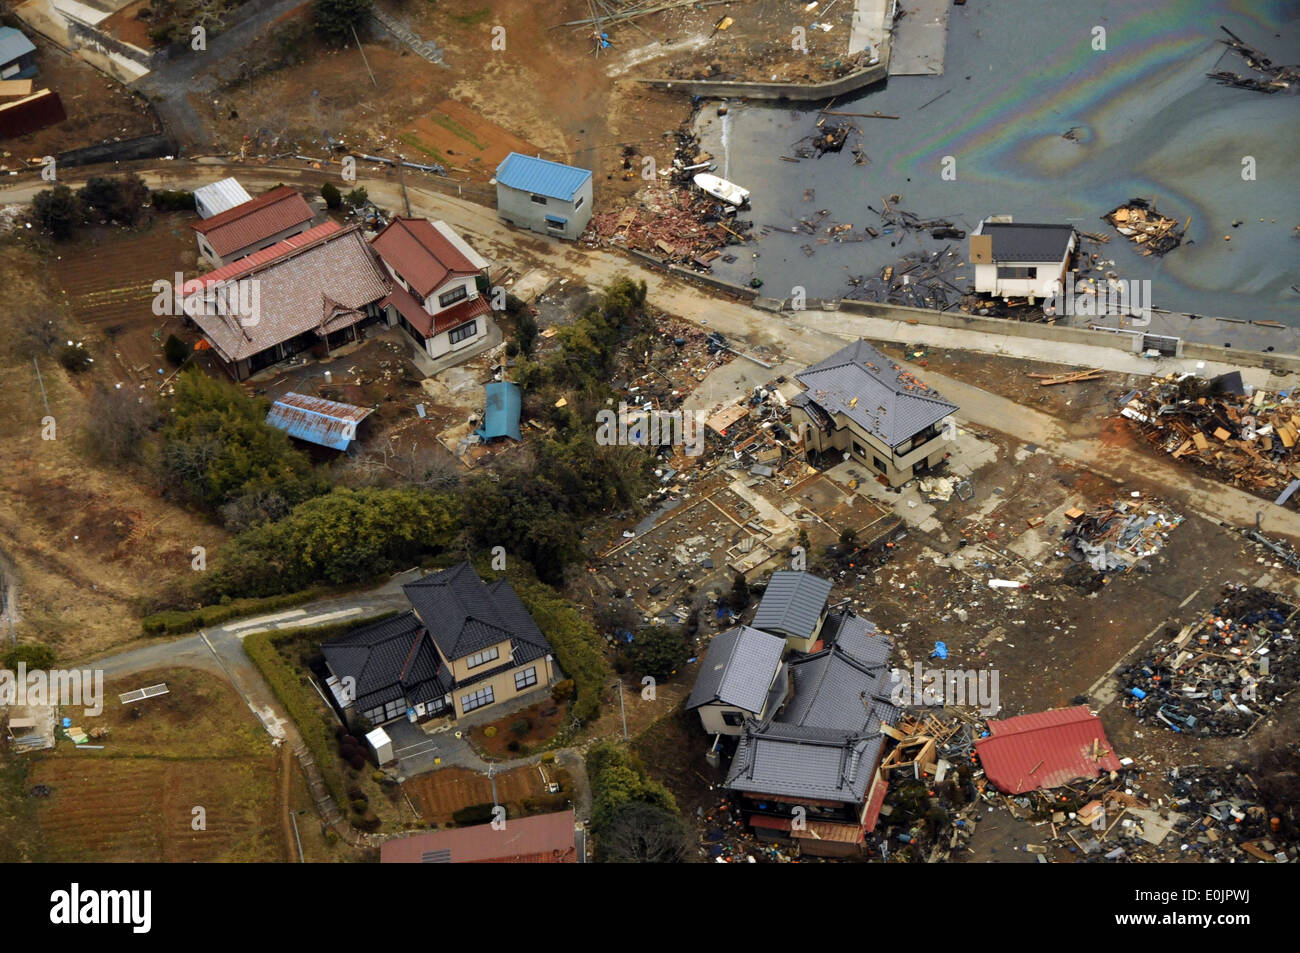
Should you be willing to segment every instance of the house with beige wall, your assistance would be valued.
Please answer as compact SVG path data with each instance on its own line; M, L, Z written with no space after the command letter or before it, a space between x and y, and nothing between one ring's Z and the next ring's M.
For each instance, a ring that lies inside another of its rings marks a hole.
M461 718L551 688L557 674L549 644L506 579L485 584L468 562L424 577L402 588L413 609L397 617L357 629L321 646L330 675L327 684L342 708L378 725L404 717L414 720L435 717Z
M783 638L742 625L718 634L711 641L685 709L697 711L705 731L710 734L740 736L746 719L763 719L776 710L785 700L789 684L783 659L786 646Z
M794 376L804 390L790 400L793 427L806 451L841 454L846 459L855 459L893 487L902 486L919 472L931 469L944 461L947 452L943 421L958 408L919 378L861 339Z

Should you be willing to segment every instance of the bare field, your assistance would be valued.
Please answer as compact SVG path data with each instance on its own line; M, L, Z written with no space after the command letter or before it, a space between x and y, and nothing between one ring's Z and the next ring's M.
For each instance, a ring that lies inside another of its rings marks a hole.
M40 380L31 361L20 359L0 348L0 398L7 410L0 422L0 546L18 569L19 638L50 643L65 661L94 654L139 638L139 601L156 596L189 574L192 546L216 547L226 540L226 532L163 498L145 474L93 464L85 449L94 438L94 409L89 399L96 381L112 386L122 380L106 337L82 324L74 311L65 318L69 334L84 342L98 361L88 373L72 378L50 355L39 359ZM61 308L54 277L41 267L36 253L10 242L0 255L0 325L7 341L44 306ZM44 425L46 399L54 422L53 439L42 439L51 432ZM106 283L118 280L112 273L96 272ZM148 322L157 321L145 307Z
M84 730L107 726L109 734L90 743L104 745L103 750L79 749L63 737L54 751L35 756L26 784L45 786L51 790L36 800L36 813L47 861L148 862L281 861L287 847L281 817L284 762L238 695L225 681L190 668L142 672L107 684L103 715L93 718L74 708L60 712ZM124 707L118 700L118 692L166 681L172 693ZM202 817L203 829L195 830L195 817Z
M449 767L406 781L402 787L418 809L425 823L445 824L451 822L454 811L474 805L493 802L493 783L489 777L464 768ZM502 804L516 803L526 798L537 797L547 793L538 767L529 765L515 768L495 774L496 796Z

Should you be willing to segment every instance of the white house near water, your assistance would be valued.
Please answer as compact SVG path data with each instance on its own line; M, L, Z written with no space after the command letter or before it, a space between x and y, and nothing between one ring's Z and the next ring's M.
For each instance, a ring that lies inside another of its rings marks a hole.
M983 220L970 235L970 261L975 269L975 289L977 293L1002 298L1029 298L1040 300L1050 297L1062 288L1077 242L1073 227L1068 225L1028 223L1013 224L1011 216L992 216Z

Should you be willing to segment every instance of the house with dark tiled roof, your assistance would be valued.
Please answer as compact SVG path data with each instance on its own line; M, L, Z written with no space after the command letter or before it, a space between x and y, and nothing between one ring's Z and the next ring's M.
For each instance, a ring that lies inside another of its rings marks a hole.
M697 711L705 731L713 735L740 735L747 719L763 719L785 701L789 684L783 659L786 643L781 637L742 625L716 635L711 641L686 705L688 711Z
M1012 298L1045 299L1060 291L1077 245L1076 232L1071 225L1038 223L1015 223L1011 216L993 216L982 220L969 237L970 261L975 270L974 283L976 292L1006 299Z
M747 827L761 839L798 843L803 852L824 856L846 856L858 853L866 835L875 828L887 786L878 769L889 741L881 726L897 724L900 712L892 703L893 677L888 662L893 643L869 622L848 612L831 612L823 625L824 649L812 654L794 653L785 664L790 686L784 701L763 719L745 720L724 785L731 792Z
M402 587L413 611L348 633L321 646L336 698L376 726L414 713L416 718L444 716L456 718L550 688L557 676L549 644L506 579L485 583L467 561Z
M844 459L855 459L892 486L901 486L917 474L941 464L947 454L942 422L958 408L914 374L860 339L794 376L804 389L789 400L793 426L806 451L841 454Z
M810 653L818 640L827 612L829 596L832 588L830 581L803 571L779 570L773 572L756 610L752 625L757 629L783 637L793 650Z
M434 360L457 351L468 351L487 337L493 326L490 301L479 292L479 278L486 278L488 262L443 221L397 217L370 242L391 278L391 291L381 304L386 310L390 324L401 324L415 347Z
M214 214L193 225L200 254L216 268L277 244L310 228L315 215L303 197L291 187L281 186L264 194Z

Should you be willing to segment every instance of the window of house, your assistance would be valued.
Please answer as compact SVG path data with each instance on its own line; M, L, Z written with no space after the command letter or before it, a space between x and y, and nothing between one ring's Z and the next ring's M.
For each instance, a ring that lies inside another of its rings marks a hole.
M537 684L537 674L536 667L531 667L523 671L515 674L515 680L516 690L520 691L526 688Z
M582 196L576 198L574 205L574 210L579 209L582 205L584 200Z
M548 229L559 231L563 231L567 225L567 220L556 216L547 215L546 218L546 225Z
M878 457L873 457L873 464L877 470L883 473L887 473L887 465L883 460Z
M362 714L364 718L373 724L376 724L383 721L384 709L383 705L375 708L367 710Z
M495 703L493 689L489 686L475 692L462 696L461 703L462 711L466 713L481 707Z
M495 646L474 654L467 657L466 662L467 668L471 669L490 661L497 659L499 656L499 649Z
M547 201L546 197L534 194L529 196L533 203L541 205L546 205Z
M468 290L465 285L461 285L456 288L439 296L438 301L440 306L446 307L468 297Z
M742 713L734 711L726 711L722 713L723 720L725 725L733 727L738 727L742 725L744 718Z
M1005 267L999 266L997 269L997 277L1009 279L1037 279L1037 267Z
M384 706L384 720L386 721L399 717L405 713L407 706L405 699L400 698L389 702Z
M449 332L449 339L451 344L455 344L461 341L474 337L477 332L477 328L476 321L471 321L454 329Z

